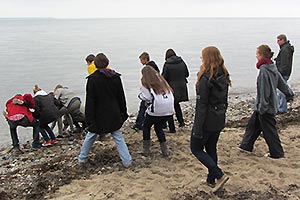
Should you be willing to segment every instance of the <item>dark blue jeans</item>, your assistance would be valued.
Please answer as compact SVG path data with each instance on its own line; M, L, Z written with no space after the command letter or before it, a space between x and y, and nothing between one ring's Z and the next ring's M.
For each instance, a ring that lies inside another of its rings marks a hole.
M142 130L143 128L144 121L145 117L145 112L147 109L146 102L142 100L140 103L139 109L135 124L135 127Z
M191 135L190 145L191 151L196 158L205 166L208 168L207 182L211 184L215 184L215 179L220 179L224 174L217 164L218 160L217 154L217 150L216 148L220 133L219 131L217 132L208 132L204 133L204 135L203 139L199 139L192 136Z
M151 139L150 135L150 131L153 124L154 124L154 129L158 139L160 143L162 142L166 142L166 139L165 134L163 130L163 128L166 122L171 116L151 116L148 114L146 114L143 127L143 140L149 140Z
M40 132L42 136L45 141L49 141L50 139L52 140L56 139L56 138L52 130L49 126L48 124L40 124Z
M10 128L10 132L13 145L13 148L19 148L19 141L17 133L17 128L18 126L27 127L33 127L33 146L38 145L39 145L39 123L35 118L31 123L29 120L26 116L25 117L17 121L15 121L7 120Z

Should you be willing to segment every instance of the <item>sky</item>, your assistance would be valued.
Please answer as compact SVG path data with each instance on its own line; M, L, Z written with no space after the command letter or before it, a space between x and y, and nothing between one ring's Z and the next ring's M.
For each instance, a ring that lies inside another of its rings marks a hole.
M0 18L25 17L42 17L65 18L120 18L143 17L300 17L300 0L0 0Z

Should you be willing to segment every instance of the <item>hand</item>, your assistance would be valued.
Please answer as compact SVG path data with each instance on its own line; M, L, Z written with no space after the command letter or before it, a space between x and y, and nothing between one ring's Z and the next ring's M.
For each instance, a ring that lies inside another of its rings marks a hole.
M293 102L293 100L290 100L288 102L291 106Z
M18 104L21 105L25 102L19 99L15 99L17 98L13 99L12 103L13 102L14 104Z
M3 111L3 114L6 119L8 115L9 114L5 111Z

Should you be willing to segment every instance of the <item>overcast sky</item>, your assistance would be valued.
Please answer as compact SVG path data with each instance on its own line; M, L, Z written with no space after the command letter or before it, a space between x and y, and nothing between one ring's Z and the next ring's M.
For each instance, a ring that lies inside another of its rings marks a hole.
M92 18L111 17L115 18L124 17L300 17L300 0L0 0L0 17L44 17L67 18Z

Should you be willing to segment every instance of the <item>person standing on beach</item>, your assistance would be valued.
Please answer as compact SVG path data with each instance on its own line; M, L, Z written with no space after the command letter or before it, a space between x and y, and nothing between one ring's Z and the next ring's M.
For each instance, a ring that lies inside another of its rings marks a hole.
M18 94L6 101L6 111L4 111L4 115L9 125L12 142L13 148L14 153L18 154L22 153L19 148L19 141L17 133L17 127L19 126L26 127L30 126L33 127L33 139L32 148L41 148L41 145L39 141L39 121L34 118L32 113L29 109L35 109L35 103L33 98L31 94L24 94L23 96L19 94Z
M189 75L189 72L187 66L180 56L179 58L173 49L169 49L166 51L165 58L165 62L163 68L162 75L171 87L173 91L174 97L174 107L176 116L179 123L179 127L183 127L185 125L183 116L181 108L179 103L184 101L188 101L187 79ZM169 131L170 133L174 133L176 132L173 117L172 116L168 122L169 126Z
M241 143L239 147L242 152L252 152L254 144L256 140L262 132L269 149L269 153L264 155L273 158L280 158L284 157L284 151L281 145L281 141L280 141L276 126L276 121L275 116L278 110L276 88L277 88L284 93L288 101L292 102L294 94L287 84L283 78L275 65L272 60L273 53L268 45L260 45L256 51L256 57L258 61L255 67L259 70L259 74L257 78L257 96L256 100L255 109L251 117L250 118Z
M105 68L109 65L109 60L103 53L99 53L95 58L94 62L97 70L87 78L86 93L86 98L85 113L88 132L82 146L78 159L79 165L83 166L87 163L89 154L98 134L106 134L111 133L112 137L115 142L121 160L124 167L128 167L131 165L132 159L128 149L121 130L120 129L125 121L128 117L125 96L120 76L122 76L113 70Z
M147 103L148 105L144 122L143 127L143 143L142 154L146 154L146 155L150 153L151 140L150 133L152 125L154 125L154 129L160 144L162 155L165 157L169 156L169 152L167 147L165 134L163 128L167 120L173 116L174 104L174 97L171 88L163 77L149 65L146 65L142 70L142 77L141 81L142 85L140 91L139 98Z
M292 69L292 64L293 58L294 48L287 39L286 35L282 34L277 36L277 44L279 45L280 49L279 54L278 52L277 58L275 58L277 68L280 73L285 81L287 82L290 77ZM284 94L278 90L277 89L278 101L278 113L282 114L287 112L287 102L286 98Z
M145 112L147 108L146 103L144 100L141 100L138 113L135 124L132 128L137 131L139 130L143 130L143 125L145 116ZM143 52L139 57L140 61L140 63L144 66L148 65L152 67L154 69L159 73L159 69L155 62L154 61L150 61L150 57L148 53L147 52Z
M216 148L220 133L225 125L225 119L228 102L228 88L231 84L228 72L224 64L224 61L220 53L219 49L213 46L209 46L202 50L202 64L199 71L196 86L196 109L190 142L190 147L193 154L202 164L208 168L207 185L213 188L213 192L217 191L228 181L229 177L225 175L218 165L217 149Z

